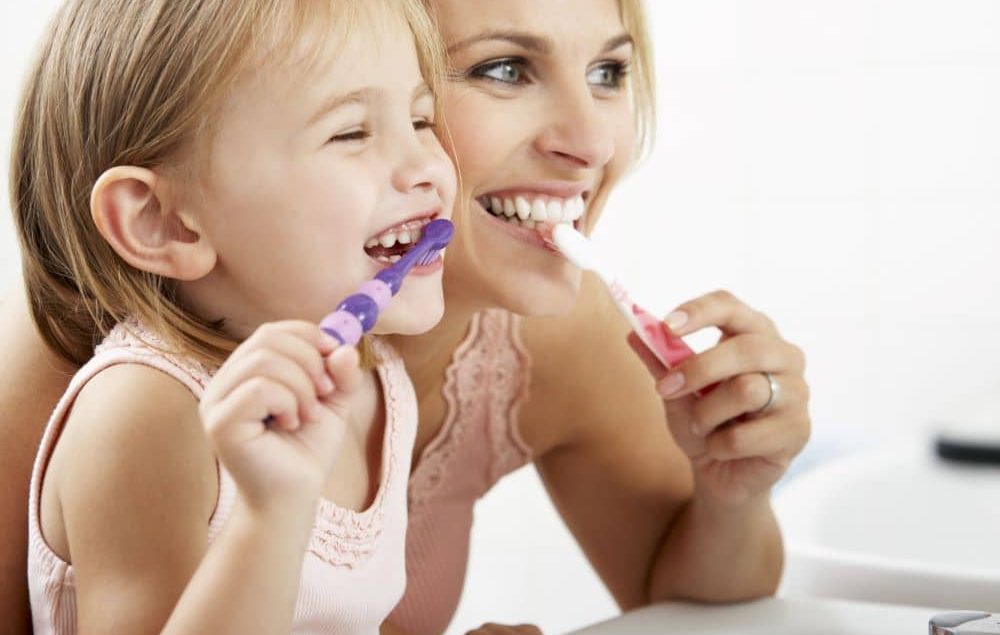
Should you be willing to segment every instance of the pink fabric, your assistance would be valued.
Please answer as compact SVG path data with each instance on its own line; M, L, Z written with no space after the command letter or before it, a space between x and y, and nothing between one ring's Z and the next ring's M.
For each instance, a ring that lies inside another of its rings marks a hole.
M388 345L375 339L373 344L386 407L386 418L380 486L373 504L362 513L340 508L330 501L321 501L304 562L292 632L304 634L374 634L401 597L405 587L404 551L407 516L405 498L418 412L413 389L400 359ZM42 479L69 408L83 386L102 370L116 364L130 363L150 365L179 380L199 399L214 370L157 351L158 339L133 321L118 326L97 350L93 359L76 374L49 421L35 463L30 488L28 577L35 635L61 635L77 633L75 584L72 564L62 561L47 545L40 531L39 505ZM206 531L210 541L216 537L229 516L236 494L234 482L220 465L220 491L217 505Z
M454 353L452 362L446 371L444 390L448 411L441 432L426 447L410 479L409 492L409 521L406 550L407 590L402 601L390 617L390 621L406 630L409 635L441 635L455 614L465 579L474 504L502 477L530 461L531 452L518 433L518 408L527 399L530 380L530 358L519 339L519 318L505 311L492 310L481 313L474 318L467 337Z

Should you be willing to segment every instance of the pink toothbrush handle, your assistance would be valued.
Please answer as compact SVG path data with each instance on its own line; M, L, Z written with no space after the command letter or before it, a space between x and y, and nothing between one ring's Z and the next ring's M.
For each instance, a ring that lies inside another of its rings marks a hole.
M666 364L668 370L673 368L681 362L696 354L681 338L670 331L666 324L636 304L632 302L632 311L644 332L640 338L653 352L662 361ZM713 384L697 392L698 396L706 395L716 388L718 384Z

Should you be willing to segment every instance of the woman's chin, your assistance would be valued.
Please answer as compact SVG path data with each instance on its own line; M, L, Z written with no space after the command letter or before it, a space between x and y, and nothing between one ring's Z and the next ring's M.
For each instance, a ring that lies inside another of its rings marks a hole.
M541 317L562 315L570 312L576 304L580 290L582 278L581 272L574 267L568 266L548 271L526 271L516 280L503 284L499 292L499 305L506 310L527 317Z

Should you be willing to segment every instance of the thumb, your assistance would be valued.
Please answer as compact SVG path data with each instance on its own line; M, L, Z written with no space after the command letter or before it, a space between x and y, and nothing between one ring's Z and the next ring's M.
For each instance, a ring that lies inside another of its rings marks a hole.
M325 368L334 384L334 391L324 398L324 402L328 405L335 408L346 403L361 384L363 375L360 366L360 357L357 349L352 346L341 346L326 358Z

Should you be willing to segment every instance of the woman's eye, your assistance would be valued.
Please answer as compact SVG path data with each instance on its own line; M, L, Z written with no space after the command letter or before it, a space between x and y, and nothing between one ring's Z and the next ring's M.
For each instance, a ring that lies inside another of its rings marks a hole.
M332 136L330 139L331 142L346 142L361 141L370 137L371 135L367 130L360 129Z
M618 62L605 62L591 69L587 75L587 80L589 84L605 88L619 88L623 85L624 80L628 73L628 67L626 63Z
M526 82L525 73L525 62L515 59L504 59L482 64L473 68L468 74L473 77L485 79L506 84L520 84Z
M436 128L436 123L428 119L415 119L413 122L414 129L418 131L431 129L432 130Z

